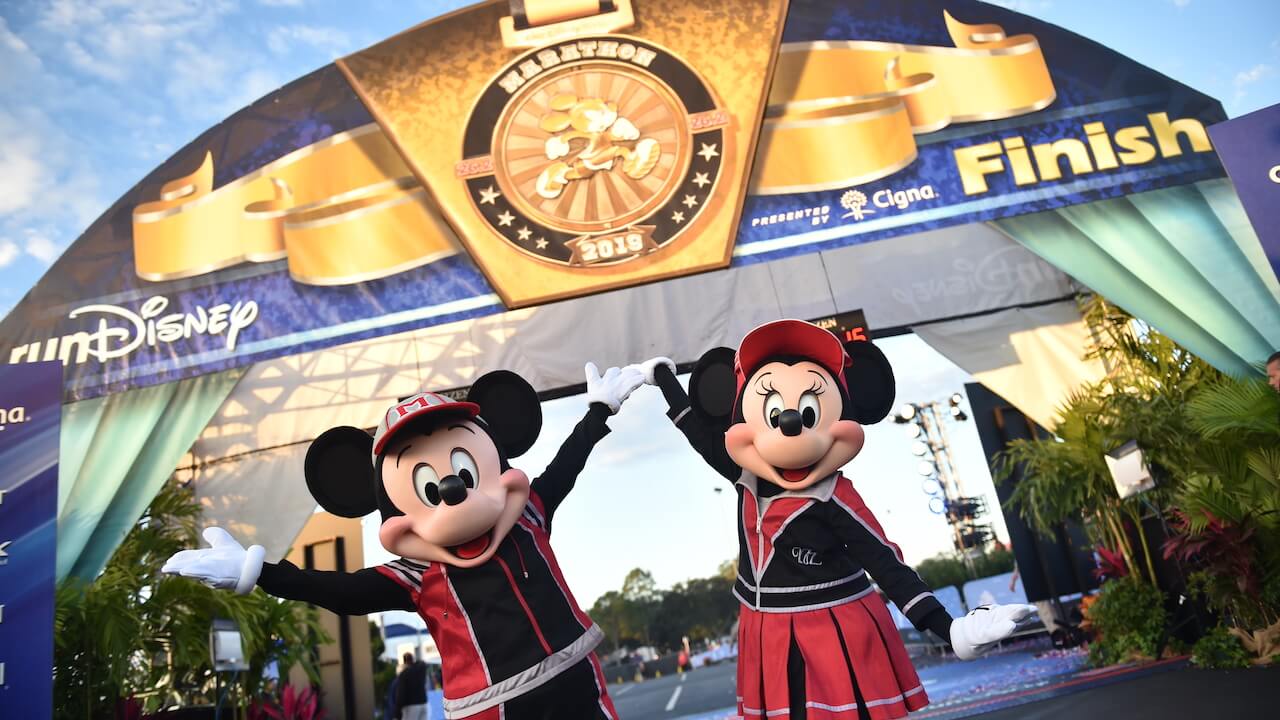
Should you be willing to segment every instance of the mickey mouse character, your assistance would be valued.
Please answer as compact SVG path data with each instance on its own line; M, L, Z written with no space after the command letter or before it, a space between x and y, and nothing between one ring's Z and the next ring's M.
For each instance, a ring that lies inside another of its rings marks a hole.
M868 573L917 628L930 630L950 643L958 657L970 660L1013 632L1035 609L1024 605L984 607L954 621L890 541L841 468L863 449L864 424L881 421L892 407L895 390L893 371L884 355L868 341L842 345L832 333L800 320L783 320L762 325L746 335L737 352L721 347L704 354L692 374L688 396L680 386L670 359L656 358L637 366L661 389L670 407L668 415L702 457L737 488L740 554L734 593L740 602L738 686L738 711L743 717L782 720L848 718L879 720L903 717L929 702L885 604L874 590Z
M442 655L446 718L476 720L617 718L594 649L604 634L578 606L567 586L549 542L554 513L574 485L593 447L610 432L606 420L645 379L638 370L611 368L601 377L593 364L586 365L589 408L542 475L532 481L508 462L532 447L542 427L540 406L534 388L512 372L496 371L477 379L464 402L426 391L397 404L385 413L373 437L354 427L335 427L314 440L305 459L306 484L319 504L332 514L354 518L380 511L382 545L401 559L351 573L302 570L287 561L264 564L261 545L245 549L223 530L212 526L203 533L211 548L178 552L162 571L196 578L210 585L247 594L256 585L274 596L313 603L341 615L359 615L388 610L418 611Z

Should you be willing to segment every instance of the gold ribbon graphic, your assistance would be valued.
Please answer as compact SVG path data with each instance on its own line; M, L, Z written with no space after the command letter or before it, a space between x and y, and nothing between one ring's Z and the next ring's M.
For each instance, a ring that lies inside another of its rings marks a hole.
M136 272L143 280L162 281L198 275L244 262L262 262L286 257L292 277L299 282L320 285L352 284L400 272L458 252L456 238L393 147L374 123L327 138L295 151L221 187L213 190L213 163L209 153L195 172L163 185L159 200L141 204L133 211Z
M163 185L159 200L141 204L134 210L134 242L138 276L153 282L195 276L247 261L260 262L286 257L293 279L316 286L350 284L397 273L455 253L460 243L389 139L372 123L316 142L214 190L211 155L192 173ZM888 176L913 162L917 152L914 136L934 132L951 124L1005 118L1040 110L1053 102L1056 93L1037 40L1031 35L1007 36L999 25L967 25L944 14L954 48L907 45L873 41L789 43L781 46L749 192L764 195L843 188ZM574 15L600 0L566 0L546 5ZM630 11L630 2L619 0L619 11Z
M1037 40L1032 35L1007 36L998 24L969 25L943 13L954 48L909 45L870 41L831 41L782 44L780 50L750 192L759 195L825 190L861 184L892 174L912 163L916 156L915 135L937 131L954 122L993 120L1037 111L1051 104L1057 95Z

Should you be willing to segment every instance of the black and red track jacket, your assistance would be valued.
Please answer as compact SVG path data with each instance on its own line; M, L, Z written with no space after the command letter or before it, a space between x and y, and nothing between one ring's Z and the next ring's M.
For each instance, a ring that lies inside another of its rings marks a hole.
M739 565L733 593L745 607L760 612L801 612L840 605L873 592L872 578L917 629L928 629L949 643L952 618L914 570L903 562L900 549L885 538L883 531L848 479L838 472L801 491L787 491L739 467L727 453L723 433L700 422L690 409L688 397L673 374L665 368L658 368L657 381L669 405L668 416L709 465L733 484L738 493Z
M446 718L462 718L509 701L539 686L591 655L604 634L579 607L565 582L549 542L553 514L573 486L595 444L608 434L609 409L594 402L542 475L533 481L530 496L521 518L502 542L492 560L472 569L401 559L348 574L300 569L288 562L264 565L258 584L271 595L313 603L339 614L357 615L396 609L415 611L423 618L441 653Z

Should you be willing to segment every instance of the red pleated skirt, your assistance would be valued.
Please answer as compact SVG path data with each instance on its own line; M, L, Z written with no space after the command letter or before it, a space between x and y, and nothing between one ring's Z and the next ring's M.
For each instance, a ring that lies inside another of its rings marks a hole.
M928 698L911 662L900 635L882 599L874 591L861 598L829 608L791 613L766 613L740 607L738 684L738 713L745 719L791 720L788 657L793 641L803 659L807 720L846 720L859 717L859 705L865 706L872 720L900 718L929 704Z

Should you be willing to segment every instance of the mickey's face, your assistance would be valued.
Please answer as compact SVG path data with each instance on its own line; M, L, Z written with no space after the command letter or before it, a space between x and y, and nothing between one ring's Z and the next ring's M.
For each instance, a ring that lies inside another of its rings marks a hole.
M427 435L409 433L404 439L393 439L383 456L381 480L389 500L405 514L385 519L379 534L383 546L395 555L416 560L440 562L457 567L472 567L488 562L520 516L529 496L530 482L522 470L510 469L503 473L497 448L487 432L471 420L446 421Z
M812 361L792 363L769 362L754 372L742 388L741 407L744 421L732 425L726 433L726 449L739 466L788 490L803 489L828 476L856 456L864 444L864 430L858 422L842 418L844 407L839 385L827 370Z

